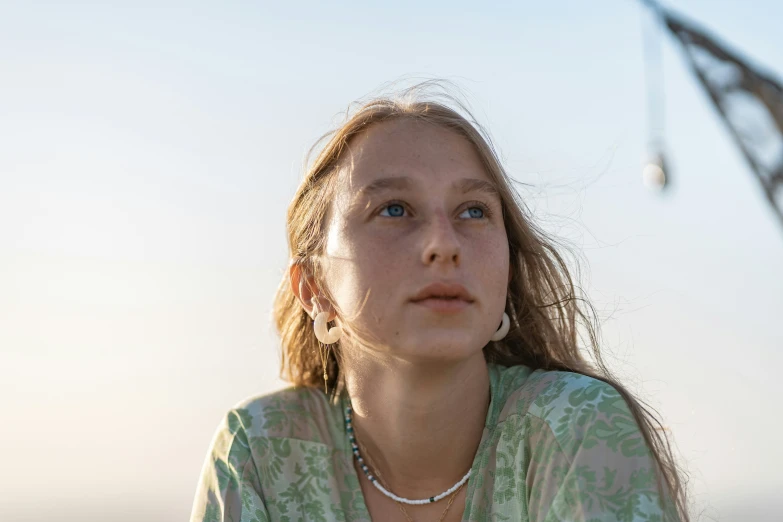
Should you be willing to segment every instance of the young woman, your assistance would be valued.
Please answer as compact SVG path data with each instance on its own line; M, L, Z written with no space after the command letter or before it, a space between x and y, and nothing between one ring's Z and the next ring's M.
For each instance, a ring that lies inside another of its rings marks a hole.
M217 431L206 460L193 507L191 521L277 522L314 521L642 521L687 520L684 491L665 436L654 418L604 369L596 344L596 336L564 262L547 237L534 224L481 129L461 106L411 91L400 97L376 99L360 107L327 139L288 209L288 231L291 265L276 295L275 318L283 349L282 375L295 386L269 395L247 399L230 411ZM598 363L588 364L577 343L577 324L585 327Z

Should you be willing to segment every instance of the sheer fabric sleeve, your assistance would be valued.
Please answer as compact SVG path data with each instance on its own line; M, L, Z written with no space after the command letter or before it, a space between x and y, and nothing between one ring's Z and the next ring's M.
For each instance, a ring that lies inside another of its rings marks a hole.
M191 513L190 522L269 522L269 517L263 501L257 469L253 460L245 427L250 424L247 410L232 410L226 416L214 435L201 472Z
M528 510L531 522L581 521L588 522L658 522L679 520L668 494L661 496L658 487L655 462L638 426L622 396L611 385L589 378L580 376L561 383L555 388L558 392L544 397L532 412L531 422L539 425L531 445L526 487Z

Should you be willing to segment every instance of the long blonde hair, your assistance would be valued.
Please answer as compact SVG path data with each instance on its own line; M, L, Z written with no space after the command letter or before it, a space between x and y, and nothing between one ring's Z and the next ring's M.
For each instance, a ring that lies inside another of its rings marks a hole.
M288 209L287 227L290 258L317 281L322 281L317 257L324 251L326 220L333 191L336 168L351 140L373 124L403 118L442 126L460 134L474 146L488 174L499 189L509 246L512 276L508 286L506 310L511 319L511 329L502 342L489 342L483 349L486 361L506 366L525 365L533 369L570 371L596 378L613 386L626 401L651 451L658 468L658 488L674 500L680 519L688 522L685 490L665 430L652 410L637 399L613 377L603 362L599 348L596 314L589 302L578 294L565 260L555 247L556 241L536 226L529 211L506 174L487 134L463 104L443 90L438 82L425 82L394 96L375 98L349 111L343 124L321 138L311 151L323 143ZM330 351L326 360L314 335L311 320L292 291L287 271L274 298L274 320L282 341L281 377L298 386L321 387L325 373L328 386L338 390L342 385L339 348ZM594 361L588 361L578 347L580 325Z

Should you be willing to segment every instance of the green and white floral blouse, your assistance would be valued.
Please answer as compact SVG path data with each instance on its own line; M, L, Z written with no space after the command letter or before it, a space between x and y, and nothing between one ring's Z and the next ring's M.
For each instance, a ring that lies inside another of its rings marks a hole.
M597 380L570 372L532 370L524 366L504 367L490 363L491 402L468 484L463 521L549 521L649 521L676 520L670 498L660 499L656 485L654 461L624 400L613 387ZM201 474L190 522L293 522L370 521L343 421L345 401L333 406L321 389L291 388L263 396L246 399L228 413L214 436Z

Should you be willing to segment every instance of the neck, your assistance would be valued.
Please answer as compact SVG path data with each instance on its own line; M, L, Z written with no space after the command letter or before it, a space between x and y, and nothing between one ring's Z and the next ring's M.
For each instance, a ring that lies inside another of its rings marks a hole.
M470 469L481 439L489 403L489 377L487 365L481 351L469 359L453 362L413 363L396 360L380 360L351 352L350 365L344 367L347 390L353 406L353 423L356 436L394 493L407 498L421 498L440 493L454 485Z

